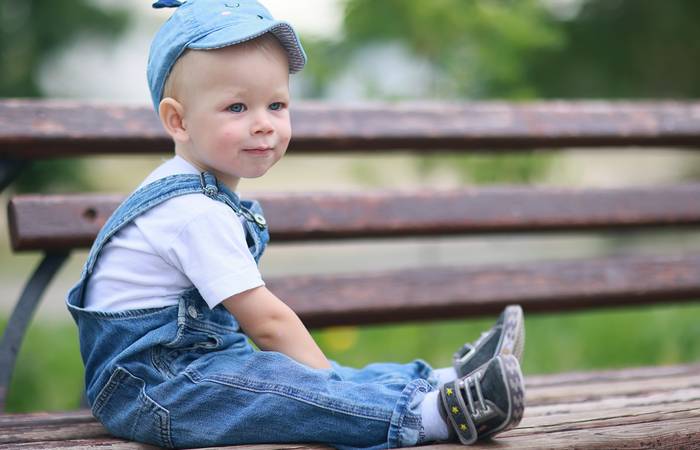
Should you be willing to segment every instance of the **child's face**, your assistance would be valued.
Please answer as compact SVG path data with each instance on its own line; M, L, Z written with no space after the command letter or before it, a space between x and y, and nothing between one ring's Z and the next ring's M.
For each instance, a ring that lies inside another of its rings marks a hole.
M256 178L266 173L285 153L291 137L291 130L289 110L288 66L286 56L282 48L277 45L267 51L260 49L229 47L213 51L192 51L186 55L188 67L183 79L182 105L183 109L183 125L189 138L185 143L177 143L176 151L183 157L203 170L211 171L228 186L235 189L240 178Z

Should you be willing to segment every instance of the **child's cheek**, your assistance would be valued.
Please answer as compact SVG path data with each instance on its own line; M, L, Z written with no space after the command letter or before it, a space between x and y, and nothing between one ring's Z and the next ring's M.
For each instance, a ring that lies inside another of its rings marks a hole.
M218 137L217 147L230 147L238 142L238 134L234 129L228 128L223 130Z

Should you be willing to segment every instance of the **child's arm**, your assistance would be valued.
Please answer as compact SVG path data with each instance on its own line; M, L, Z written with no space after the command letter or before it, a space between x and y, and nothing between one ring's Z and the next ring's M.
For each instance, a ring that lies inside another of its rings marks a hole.
M320 369L331 368L330 363L315 342L297 315L283 302L265 287L261 286L232 296L223 301L224 306L233 314L243 330L261 350L276 351L283 353L296 361L314 368Z

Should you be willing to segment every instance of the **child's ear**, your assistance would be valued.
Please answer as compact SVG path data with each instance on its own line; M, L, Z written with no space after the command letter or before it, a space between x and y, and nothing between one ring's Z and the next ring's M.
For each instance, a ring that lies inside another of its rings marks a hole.
M170 97L166 97L159 103L159 114L161 122L168 133L177 142L185 142L189 140L189 137L184 120L184 109L181 103Z

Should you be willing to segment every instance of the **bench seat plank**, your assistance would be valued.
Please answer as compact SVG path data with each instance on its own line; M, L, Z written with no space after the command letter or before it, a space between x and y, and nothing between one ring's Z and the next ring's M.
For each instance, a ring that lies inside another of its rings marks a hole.
M523 436L514 436L504 433L497 437L498 449L546 450L592 449L606 450L623 448L644 449L648 448L674 450L685 448L694 448L700 440L700 410L696 410L693 417L687 418L669 417L659 421L657 417L652 416L638 423L627 424L619 422L595 421L571 424L568 430L535 429ZM476 449L492 449L493 445L481 445L472 447ZM434 448L444 450L446 446L429 446L425 450Z
M692 447L700 438L700 363L666 367L646 367L613 371L599 371L526 377L526 408L524 418L519 427L499 435L495 440L500 448L551 449L578 448L610 448L615 447L638 448L649 446L664 448ZM151 447L111 438L86 410L65 413L55 413L0 415L0 447L37 448L103 448L146 449ZM321 450L327 446L290 444L222 447L229 450L237 449L269 450L273 448ZM425 448L434 449L462 448L454 445L433 445ZM492 445L476 445L474 448L492 448ZM557 390L551 391L552 386L560 386ZM589 392L582 396L574 392Z
M100 449L117 450L158 450L160 447L122 440L110 437L102 439L77 439L61 441L42 441L26 443L0 444L0 450L5 449L51 450L53 449L90 450ZM332 450L332 447L310 444L262 444L258 445L248 445L217 447L198 447L197 450L217 449L236 450Z
M368 193L312 193L256 195L265 210L272 231L272 243L326 239L447 235L468 233L535 232L609 229L613 228L700 224L700 183L674 186L614 189L576 189L519 187L458 189L454 190L388 191ZM15 251L40 250L58 251L88 247L105 221L123 199L120 195L23 195L12 198L8 206L8 218L12 244Z

